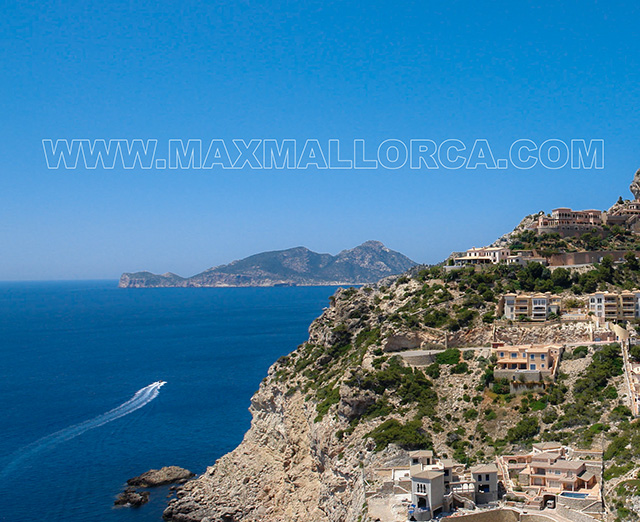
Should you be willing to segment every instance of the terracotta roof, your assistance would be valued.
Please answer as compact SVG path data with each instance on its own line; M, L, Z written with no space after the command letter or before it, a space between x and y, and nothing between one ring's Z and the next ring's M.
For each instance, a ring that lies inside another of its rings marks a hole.
M584 472L580 474L578 478L585 481L585 482L589 482L591 479L595 477L595 475L593 472L587 471L585 470Z
M417 450L419 451L414 451L409 453L410 458L431 457L433 456L433 451L429 450Z
M577 470L586 464L582 461L575 461L559 460L554 463L552 467L560 469L566 469Z
M497 473L498 469L496 465L492 463L490 464L485 464L477 466L473 468L471 468L471 472L474 473Z
M444 471L440 471L426 470L428 471L423 471L412 475L412 478L424 479L428 480L432 480L444 475Z
M552 452L543 452L532 456L532 460L556 460L560 457L560 453Z
M556 448L560 448L562 447L561 443L555 442L543 442L539 443L534 443L532 447L543 450Z

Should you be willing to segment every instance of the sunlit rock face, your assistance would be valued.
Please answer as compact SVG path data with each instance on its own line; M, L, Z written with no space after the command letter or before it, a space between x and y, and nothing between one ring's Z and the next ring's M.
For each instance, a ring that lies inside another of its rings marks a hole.
M635 174L632 182L630 186L630 190L633 194L635 199L638 200L640 199L640 169L637 170Z

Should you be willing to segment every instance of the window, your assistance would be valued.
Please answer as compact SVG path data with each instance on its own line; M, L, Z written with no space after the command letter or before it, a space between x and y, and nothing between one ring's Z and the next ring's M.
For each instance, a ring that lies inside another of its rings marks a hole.
M487 483L489 480L490 482L490 477L487 473L486 478Z
M545 368L545 364L543 362L541 365L541 369L544 369Z
M536 364L530 364L530 370L536 370Z
M535 355L533 354L531 354L530 357L531 360L534 360L535 359Z
M545 360L545 354L541 354L540 356L541 360Z
M517 358L517 353L511 353L511 358Z

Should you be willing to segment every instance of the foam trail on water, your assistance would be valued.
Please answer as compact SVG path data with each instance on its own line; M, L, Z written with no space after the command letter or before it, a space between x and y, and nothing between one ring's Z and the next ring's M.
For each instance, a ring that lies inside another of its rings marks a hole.
M14 458L0 473L0 477L4 477L16 468L23 461L44 450L49 449L59 444L70 440L90 430L97 428L127 415L145 406L158 396L159 390L165 383L164 381L157 381L137 391L132 398L115 408L94 418L58 431L24 447L14 454Z

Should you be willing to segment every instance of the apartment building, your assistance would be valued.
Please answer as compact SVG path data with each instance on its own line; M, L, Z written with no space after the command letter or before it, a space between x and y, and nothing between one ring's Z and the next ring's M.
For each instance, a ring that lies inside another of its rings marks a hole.
M562 297L548 292L547 293L527 294L517 294L513 293L505 294L499 298L497 313L499 317L503 317L510 320L519 320L523 318L533 321L544 321L548 319L551 314L560 314L562 303Z
M628 320L640 317L640 290L633 291L613 292L596 292L588 296L588 309L597 319L606 321L615 320Z
M499 379L505 378L511 381L541 382L546 378L551 378L555 377L563 346L551 344L549 345L539 345L495 346L493 352L497 359L494 371L494 378Z

